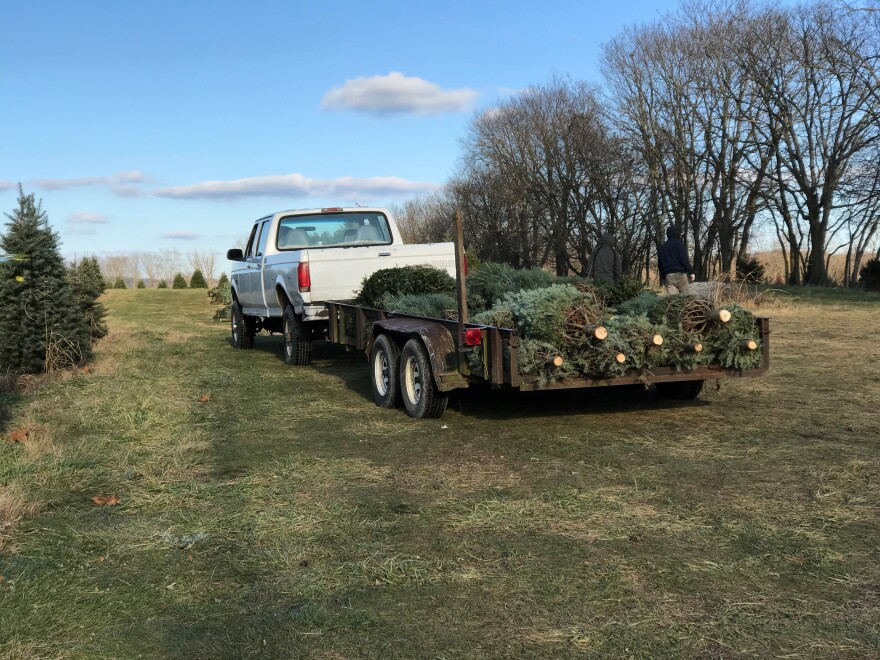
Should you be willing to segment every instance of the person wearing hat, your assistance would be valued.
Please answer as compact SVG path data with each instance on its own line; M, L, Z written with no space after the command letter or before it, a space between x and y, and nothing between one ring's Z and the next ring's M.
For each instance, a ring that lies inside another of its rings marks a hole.
M590 260L587 270L587 277L613 283L622 280L621 258L617 250L614 235L606 230L601 236L599 245Z
M680 237L679 231L671 225L666 231L667 239L660 247L658 251L658 266L661 280L666 294L680 293L685 295L689 294L689 283L695 279L685 246Z

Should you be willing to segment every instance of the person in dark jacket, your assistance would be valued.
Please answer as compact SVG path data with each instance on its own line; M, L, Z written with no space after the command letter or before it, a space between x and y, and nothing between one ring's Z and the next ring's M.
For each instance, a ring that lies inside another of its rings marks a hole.
M619 282L622 278L622 271L620 255L617 250L614 237L611 232L604 232L601 236L599 245L591 257L588 269L587 276L592 278L609 282Z
M693 270L689 260L685 246L676 227L669 227L666 232L667 240L660 247L658 251L658 264L661 281L667 294L681 293L687 295L689 291L689 283L694 280Z

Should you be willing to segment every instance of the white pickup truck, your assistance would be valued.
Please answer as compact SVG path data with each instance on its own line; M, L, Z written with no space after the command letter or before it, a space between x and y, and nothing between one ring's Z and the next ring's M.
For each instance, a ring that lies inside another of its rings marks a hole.
M235 263L231 276L232 301L231 318L233 345L237 348L253 347L254 334L262 330L284 333L284 359L289 364L306 364L310 362L312 341L326 336L328 328L328 310L324 302L352 300L364 278L383 268L411 265L431 265L455 275L454 243L404 244L394 220L385 208L344 208L343 207L278 212L255 221L245 249L230 249L226 257Z

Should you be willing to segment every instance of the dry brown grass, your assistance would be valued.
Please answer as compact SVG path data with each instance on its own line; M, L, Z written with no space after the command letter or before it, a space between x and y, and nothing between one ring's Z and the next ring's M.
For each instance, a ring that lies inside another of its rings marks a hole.
M33 515L39 511L40 507L38 503L28 500L21 487L14 484L0 485L0 551L10 551L7 546L13 527L24 517Z
M781 251L776 250L774 251L764 251L755 253L755 258L765 267L765 281L772 284L785 284L785 271L783 255ZM840 282L843 280L845 271L845 255L841 254L834 254L829 261L828 275L833 281Z

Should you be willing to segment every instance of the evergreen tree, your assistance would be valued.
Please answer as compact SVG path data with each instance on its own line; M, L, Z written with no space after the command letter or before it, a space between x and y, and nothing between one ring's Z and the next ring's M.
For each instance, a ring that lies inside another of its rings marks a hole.
M90 330L90 337L92 341L104 337L108 331L104 318L106 314L104 305L96 301L106 289L106 284L97 261L96 257L87 257L78 263L72 264L68 271L68 278L72 288L74 298L79 305Z
M208 284L201 270L197 268L193 273L190 280L190 288L195 289L208 289Z
M229 280L225 272L221 272L220 278L219 278L217 286L219 288L230 285L229 284Z
M164 280L160 280L157 286L158 289L167 289L168 285L166 281Z
M173 289L187 289L188 286L186 281L181 273L177 273L174 278L172 286Z
M26 196L19 185L18 207L8 214L7 233L0 238L0 252L25 255L26 259L0 264L0 369L23 373L36 373L75 364L90 356L89 326L75 298L67 277L67 270L59 252L57 234L48 226L48 217L32 194Z
M115 289L126 289L127 287L123 278L121 277L117 277L114 283L112 288Z
M141 280L138 280L138 282L136 286L137 289L145 289L146 287L144 282L141 278Z

